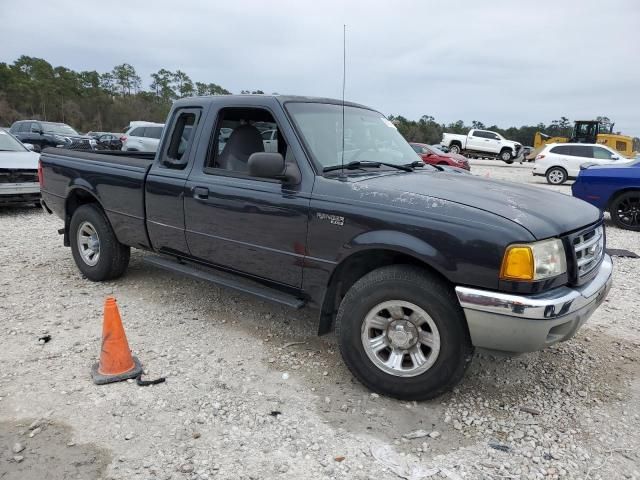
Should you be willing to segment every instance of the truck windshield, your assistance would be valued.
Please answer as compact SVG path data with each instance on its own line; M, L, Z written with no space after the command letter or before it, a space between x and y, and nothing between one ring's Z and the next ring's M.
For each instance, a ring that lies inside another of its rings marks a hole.
M53 134L62 135L72 135L77 136L78 134L74 129L69 126L65 124L52 123L42 122L42 128L44 132Z
M347 105L344 109L344 164L353 162L379 162L397 165L409 165L421 159L388 119L377 112ZM342 105L320 103L288 102L286 107L316 162L324 169L342 164L343 128Z
M0 151L23 152L28 150L17 140L5 131L0 128Z

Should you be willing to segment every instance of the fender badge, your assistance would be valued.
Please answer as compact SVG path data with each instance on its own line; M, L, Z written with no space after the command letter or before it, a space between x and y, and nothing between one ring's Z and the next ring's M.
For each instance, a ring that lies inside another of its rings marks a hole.
M345 220L343 216L341 216L317 212L317 218L321 220L329 220L331 224L337 225L339 226L343 226Z

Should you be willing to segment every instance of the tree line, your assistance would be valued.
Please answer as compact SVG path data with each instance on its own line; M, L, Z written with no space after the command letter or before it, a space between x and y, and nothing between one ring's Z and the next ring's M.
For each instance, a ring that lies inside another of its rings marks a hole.
M147 88L134 66L127 63L115 66L111 71L102 73L95 71L75 71L62 66L54 67L44 59L26 56L22 56L11 64L0 62L0 126L7 126L19 119L37 119L68 123L80 131L119 131L132 120L164 121L173 101L179 98L197 95L219 95L232 93L218 84L194 81L182 70L171 71L163 68L152 74ZM257 89L246 93L264 93Z
M95 71L75 71L62 66L54 67L44 59L26 56L22 56L10 64L0 61L0 126L7 126L17 120L31 118L68 123L80 131L119 131L132 120L164 121L172 103L176 99L196 95L219 95L232 93L220 85L192 80L188 74L179 69L172 71L163 68L150 75L149 83L145 84L133 65L126 63L115 66L111 71L102 73ZM485 126L481 121L474 121L468 126L461 120L447 124L437 122L433 116L424 115L418 120L409 120L402 116L391 115L390 118L408 141L435 144L440 142L443 132L466 134L470 128L484 128L498 132L508 139L515 140L525 145L531 145L536 131L540 131L551 136L571 136L572 124L568 118L563 116L547 125L540 123L534 126L502 128L495 125ZM611 125L610 118L603 116L597 118L607 131ZM241 90L241 94L263 94L263 90Z

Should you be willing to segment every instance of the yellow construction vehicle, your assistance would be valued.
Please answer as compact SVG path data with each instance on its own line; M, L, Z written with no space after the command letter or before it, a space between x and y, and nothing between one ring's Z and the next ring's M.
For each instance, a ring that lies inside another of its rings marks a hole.
M563 137L552 137L541 132L536 132L534 139L534 148L527 158L534 158L546 144L555 143L597 143L606 145L614 149L627 158L633 158L638 154L633 149L633 137L622 135L612 133L613 129L613 123L608 133L600 133L600 123L596 120L580 120L575 122L573 133L571 138Z

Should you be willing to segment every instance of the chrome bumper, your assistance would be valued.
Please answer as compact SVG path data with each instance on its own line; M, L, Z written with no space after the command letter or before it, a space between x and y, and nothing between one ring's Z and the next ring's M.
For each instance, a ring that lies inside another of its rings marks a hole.
M0 195L21 195L36 194L40 192L40 186L38 182L30 182L26 183L0 183Z
M512 352L526 352L539 350L555 343L571 338L605 299L610 289L612 281L612 260L606 253L596 276L588 283L577 288L560 287L547 292L528 296L509 294L457 286L455 290L466 317L473 346Z

